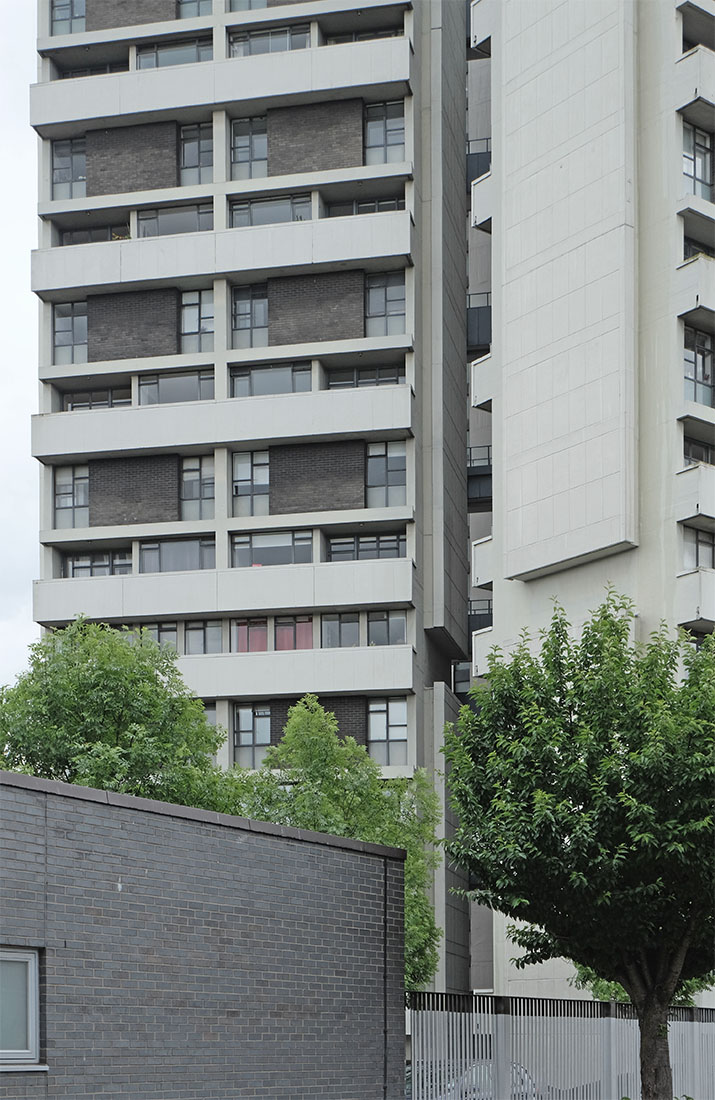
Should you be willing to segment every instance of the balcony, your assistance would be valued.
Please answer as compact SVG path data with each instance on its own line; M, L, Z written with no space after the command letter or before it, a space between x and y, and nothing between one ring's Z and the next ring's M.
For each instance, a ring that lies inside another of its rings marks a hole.
M136 454L143 452L172 452L190 445L220 446L238 442L266 446L272 443L306 439L321 441L336 435L343 437L389 438L404 434L411 427L413 395L409 385L379 387L230 399L225 400L35 415L32 419L32 454L42 461L78 462L101 456Z
M474 58L491 57L491 37L496 21L497 15L494 0L471 0L471 49Z
M675 272L675 287L674 302L676 314L688 324L699 329L711 329L715 320L715 259L701 252L679 265Z
M488 350L491 343L492 331L491 292L469 294L467 300L467 346L468 354L474 355L481 351Z
M468 447L468 465L467 469L468 479L468 509L470 513L486 511L490 511L492 507L492 445L482 445Z
M239 274L247 280L258 274L296 274L326 270L352 263L384 269L386 257L409 257L412 250L413 223L409 211L396 211L350 217L323 219L246 228L199 232L114 242L76 245L35 251L32 258L32 289L46 300L63 299L74 287L89 292L134 289L181 278L233 276Z
M180 618L188 615L214 617L224 614L333 608L339 606L388 608L409 605L413 600L413 565L410 559L329 563L236 569L36 581L34 585L34 619L42 625L63 624L84 613L92 619L134 621L142 619Z
M686 121L711 133L715 128L715 52L703 46L699 46L687 53L677 61L675 68L675 82L674 86L675 98L674 106Z
M488 233L492 232L492 216L495 205L495 184L491 170L473 181L471 187L471 223L473 227Z
M493 627L493 603L492 599L470 599L468 602L468 627L470 634L489 628Z
M467 142L466 159L466 183L468 192L473 181L490 171L491 165L491 138L471 139Z
M387 693L412 691L414 684L414 651L410 645L400 645L233 654L182 657L179 661L179 668L187 683L198 696L204 698L221 698L243 696L255 698L283 695L301 696L309 691L319 694L349 694L364 691Z
M496 382L495 375L495 364L491 353L475 359L471 365L471 403L473 407L482 409L486 411L491 411Z
M134 125L164 117L174 119L183 108L224 107L240 102L247 115L269 106L279 106L300 95L301 101L361 97L374 101L398 98L408 93L411 70L411 44L405 36L364 42L336 45L243 58L208 61L144 71L94 76L90 95L83 80L63 80L34 85L31 89L31 123L42 137L52 137L54 127L61 124L65 132L112 125L119 116L131 116ZM272 90L267 100L265 89Z
M675 517L678 522L698 521L696 525L709 530L715 530L715 466L698 463L676 473L676 482L674 503Z
M472 565L470 583L474 587L491 589L494 578L494 552L492 535L472 542Z
M678 576L675 583L675 609L676 623L680 626L701 632L715 629L715 570L705 569L698 569Z

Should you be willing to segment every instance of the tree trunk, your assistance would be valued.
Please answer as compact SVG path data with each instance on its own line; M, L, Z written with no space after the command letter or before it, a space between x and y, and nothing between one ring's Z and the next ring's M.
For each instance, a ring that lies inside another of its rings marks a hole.
M668 1035L668 1006L650 998L638 1010L640 1042L641 1092L642 1100L673 1100L673 1090Z

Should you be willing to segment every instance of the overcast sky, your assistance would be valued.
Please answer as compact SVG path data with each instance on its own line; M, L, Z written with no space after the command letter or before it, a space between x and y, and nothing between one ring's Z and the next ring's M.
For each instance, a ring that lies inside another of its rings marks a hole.
M29 0L5 8L3 33L0 37L0 103L2 107L5 142L4 170L0 174L0 206L5 218L0 269L4 326L0 412L0 448L4 473L0 483L0 493L3 534L0 546L0 684L10 683L27 664L27 645L39 635L32 621L31 585L38 572L38 496L36 463L30 456L30 417L37 407L37 308L30 287L30 251L36 242L36 139L28 124L28 87L35 78L35 4Z

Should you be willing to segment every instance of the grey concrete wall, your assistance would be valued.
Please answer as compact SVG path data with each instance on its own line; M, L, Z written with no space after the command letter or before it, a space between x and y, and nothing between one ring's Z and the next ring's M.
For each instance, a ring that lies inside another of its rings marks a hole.
M178 292L172 288L154 290L87 296L88 322L88 359L94 361L176 354L179 349L179 324L180 302Z
M176 18L177 0L86 0L86 31L93 31L110 28L170 20Z
M363 100L356 99L270 109L267 113L268 174L272 175L335 169L361 165L363 161Z
M180 519L179 487L180 483L180 459L176 454L146 457L132 457L89 461L89 526L150 522L173 521Z
M358 339L364 337L364 273L360 271L339 271L323 274L274 278L268 280L269 345L275 345L305 342L344 339Z
M398 1100L403 1095L404 1013L402 1002L402 866L399 851L149 801L0 772L0 912L3 944L40 949L43 1017L40 1054L50 1071L0 1074L0 1099L145 1100Z
M135 126L129 126L107 129L89 130L86 135L86 158L87 194L91 196L172 187L178 183L178 131L176 122L159 122Z
M351 440L341 442L278 446L270 448L270 513L275 514L365 507L366 454L364 441Z
M352 736L358 744L365 746L367 742L367 710L365 696L325 696L321 695L318 700L325 709L334 713L338 723L340 736ZM271 699L271 744L278 744L282 737L287 718L289 708L296 703L297 699Z

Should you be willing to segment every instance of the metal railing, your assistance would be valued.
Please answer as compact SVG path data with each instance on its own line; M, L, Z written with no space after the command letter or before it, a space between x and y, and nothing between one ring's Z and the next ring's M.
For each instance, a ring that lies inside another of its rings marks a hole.
M468 467L491 467L492 463L492 445L476 445L474 446L469 446L467 450Z
M467 309L476 308L491 307L491 292L478 292L476 293L471 293L467 295Z
M492 146L491 141L491 137L486 138L468 139L466 143L466 151L467 155L472 154L484 153L491 152Z
M412 1058L412 1100L504 1100L509 1097L521 1100L607 1100L640 1096L639 1043L638 1025L632 1006L608 1002L518 997L419 993L410 995ZM674 1009L670 1015L669 1037L675 1096L686 1095L701 1100L711 1096L715 1072L715 1009Z

